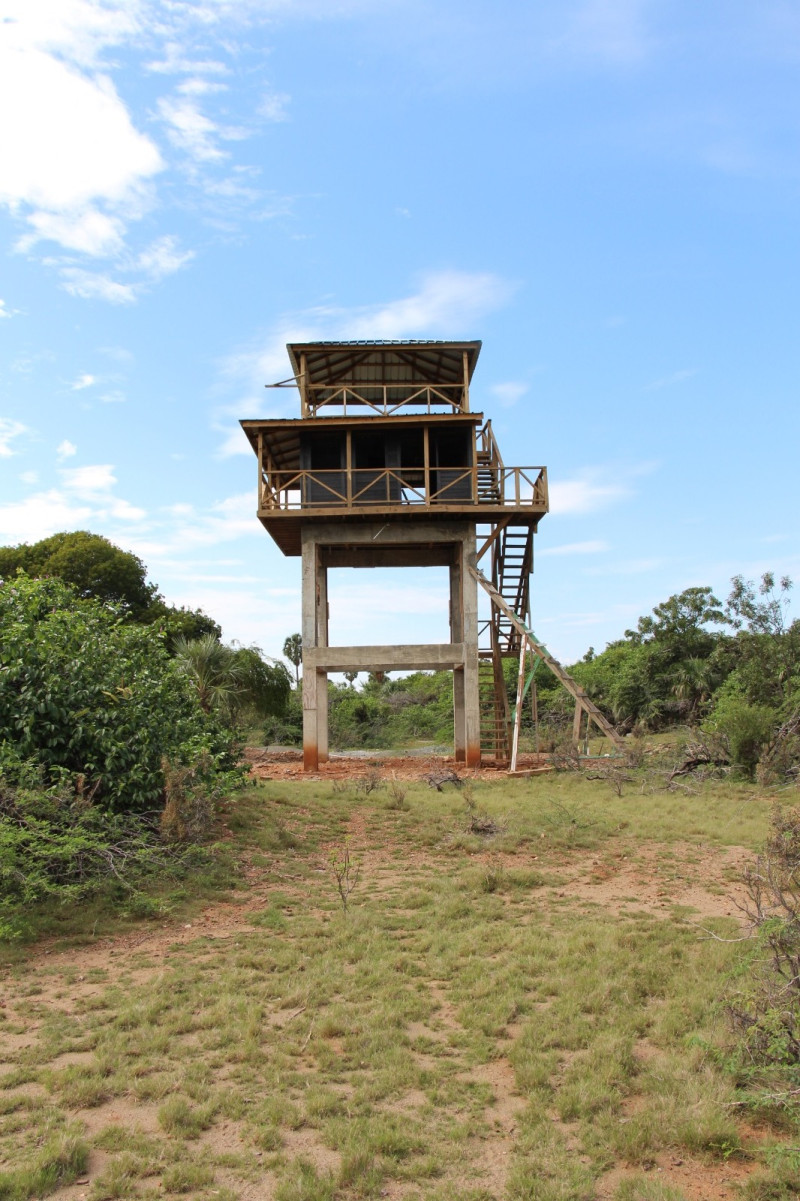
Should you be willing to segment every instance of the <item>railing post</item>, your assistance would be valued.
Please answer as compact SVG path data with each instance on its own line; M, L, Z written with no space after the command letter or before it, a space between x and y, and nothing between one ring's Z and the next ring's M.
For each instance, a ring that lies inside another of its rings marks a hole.
M352 507L352 432L349 428L346 433L346 491L348 508Z
M426 507L430 507L430 472L429 449L429 428L426 424L424 428L423 448L424 446L424 485L425 503Z

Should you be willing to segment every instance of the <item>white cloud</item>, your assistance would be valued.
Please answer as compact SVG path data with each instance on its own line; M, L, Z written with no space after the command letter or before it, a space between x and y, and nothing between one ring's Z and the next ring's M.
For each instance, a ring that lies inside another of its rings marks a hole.
M12 440L27 432L27 427L21 423L15 420L6 418L0 418L0 457L6 458L11 456L15 453L11 446Z
M194 251L178 251L176 238L172 236L165 236L156 240L144 251L139 255L136 266L154 281L158 281L177 271L194 257Z
M166 123L168 136L171 142L193 159L202 162L218 161L225 157L224 152L217 146L216 141L220 134L219 127L209 118L202 113L197 103L187 95L160 99L158 107L162 120Z
M32 230L17 241L17 250L28 250L39 241L46 240L57 242L64 248L78 251L94 257L105 256L119 252L123 245L124 224L118 219L111 217L90 206L83 211L58 213L41 211L34 212L27 218Z
M71 386L71 390L75 391L79 391L92 386L98 381L95 376L89 373L81 373L76 379Z
M146 511L129 503L122 499L114 499L110 508L111 517L127 522L136 521L140 521L147 516Z
M37 541L64 529L78 529L85 526L93 514L90 506L72 500L56 490L36 494L24 500L0 505L0 543L13 543Z
M548 556L566 556L602 553L608 551L609 547L608 543L602 540L588 540L590 541L578 542L543 548L536 551L537 557Z
M551 481L549 487L551 514L556 515L583 514L595 511L630 494L630 487L618 481L608 482L596 478L598 473L593 472L579 478Z
M178 43L170 42L163 47L161 59L151 61L145 64L147 70L154 73L161 74L224 75L228 74L228 67L221 61L210 59L195 59L186 57L184 47Z
M503 407L511 407L517 403L528 391L528 385L520 381L510 381L495 384L490 387L489 392L498 403Z
M377 306L349 312L333 309L316 310L323 321L332 320L343 330L342 336L355 339L364 338L388 339L436 334L470 336L470 328L484 314L504 305L513 294L514 284L492 273L469 273L453 269L430 273L424 277L419 291L408 297Z
M88 466L61 470L60 475L66 489L83 497L93 497L99 492L107 492L117 484L112 464Z
M61 271L65 289L71 294L84 299L100 299L115 304L124 304L133 303L136 298L135 288L131 285L120 283L101 273L95 273L79 268L68 267Z
M4 300L0 297L0 319L9 318L13 315L15 315L15 311L7 308Z
M57 448L57 457L62 460L72 457L77 453L77 448L73 443L68 440L63 440Z
M268 121L274 123L282 122L288 120L288 107L290 100L288 93L270 92L265 94L258 108L258 114Z
M62 530L90 528L114 538L119 528L124 539L129 540L126 527L146 521L146 511L115 495L117 482L112 465L104 464L72 468L61 468L58 472L62 487L34 493L23 500L0 505L0 544L7 541L35 541ZM59 459L70 458L75 449L72 444L65 440L58 449Z
M141 185L164 167L156 145L136 129L108 76L90 76L32 42L19 38L0 48L0 102L5 112L14 112L15 118L0 125L0 200L16 213L25 208L32 227L26 245L42 236L61 240L72 249L82 242L95 249L119 238L120 224L99 215L93 207L100 202L122 207L141 202Z

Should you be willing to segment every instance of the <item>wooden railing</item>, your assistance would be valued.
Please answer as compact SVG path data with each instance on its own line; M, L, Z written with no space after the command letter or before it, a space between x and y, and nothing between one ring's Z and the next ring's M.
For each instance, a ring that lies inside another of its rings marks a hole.
M363 468L322 470L267 470L262 467L259 480L259 509L263 512L298 512L306 509L347 510L381 507L432 507L447 505L461 507L504 506L535 509L545 513L548 508L547 472L545 467L512 467L498 466L494 469L491 489L485 491L479 476L480 465L470 467Z
M325 406L335 406L341 409L341 415L346 416L348 405L362 409L366 407L384 416L390 415L410 404L430 414L438 406L447 406L450 410L468 411L468 393L463 383L451 384L423 385L417 388L404 384L375 384L356 386L345 384L339 386L308 384L301 391L304 407L304 415L314 415ZM374 398L376 392L380 394L380 400Z

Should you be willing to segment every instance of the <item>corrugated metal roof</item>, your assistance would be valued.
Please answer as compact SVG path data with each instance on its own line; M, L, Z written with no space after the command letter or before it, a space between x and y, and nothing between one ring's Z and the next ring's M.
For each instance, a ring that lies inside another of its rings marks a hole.
M458 385L464 383L466 361L467 383L471 379L481 347L481 341L420 340L354 340L288 344L287 349L295 376L299 382L305 358L308 383L317 387L339 388L346 384L355 386L374 385Z

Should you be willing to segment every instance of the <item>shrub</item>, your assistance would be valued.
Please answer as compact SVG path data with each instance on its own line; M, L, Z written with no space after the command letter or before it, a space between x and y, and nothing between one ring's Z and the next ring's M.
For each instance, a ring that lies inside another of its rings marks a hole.
M745 911L759 943L748 961L746 982L728 1009L750 1063L796 1067L800 1060L800 808L782 810L777 807L772 812L770 835L763 854L745 871L744 880L747 896Z
M774 710L765 705L750 703L739 689L734 675L719 692L712 716L704 725L705 732L720 737L732 763L749 778L753 778L757 764L778 723L778 717Z
M194 690L168 654L163 634L123 619L114 607L77 598L73 590L58 579L32 580L22 575L0 587L0 739L10 744L20 759L39 762L51 784L66 774L76 782L77 789L107 811L143 811L160 806L164 784L162 761L165 756L175 764L193 764L204 758L212 772L231 770L234 766L232 738L215 719L203 713Z

